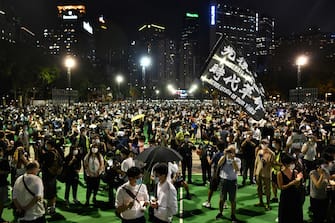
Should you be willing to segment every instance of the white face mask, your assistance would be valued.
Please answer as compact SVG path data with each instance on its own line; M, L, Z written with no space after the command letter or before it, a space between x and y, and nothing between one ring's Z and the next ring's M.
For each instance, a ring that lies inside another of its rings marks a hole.
M92 148L92 153L97 153L98 152L98 148Z
M226 163L228 164L232 164L233 159L228 159L227 157Z
M99 138L98 140L97 138L95 141L96 144L99 144L100 142Z
M295 168L295 164L290 164L289 168L292 170L296 169Z
M155 180L155 184L159 183L159 178L157 177L155 177L154 182Z
M78 150L76 149L77 150L73 150L73 154L74 156L78 155Z

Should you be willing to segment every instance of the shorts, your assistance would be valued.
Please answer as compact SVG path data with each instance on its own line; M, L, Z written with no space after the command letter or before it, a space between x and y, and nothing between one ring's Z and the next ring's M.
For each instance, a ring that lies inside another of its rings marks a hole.
M212 191L217 191L219 184L219 179L218 178L212 177L210 181L210 184L209 189Z
M277 174L274 172L272 172L272 179L271 179L274 184L277 185Z
M220 182L221 193L220 194L220 200L226 201L227 199L227 194L229 194L229 201L232 202L236 201L236 194L238 186L237 184L237 180L233 180L221 179Z
M44 198L47 199L51 199L56 197L57 190L56 185L56 180L57 178L58 177L49 175L45 176L42 175L42 179L44 188Z
M8 189L8 187L6 186L1 186L0 189L0 202L1 204L5 204L9 202Z

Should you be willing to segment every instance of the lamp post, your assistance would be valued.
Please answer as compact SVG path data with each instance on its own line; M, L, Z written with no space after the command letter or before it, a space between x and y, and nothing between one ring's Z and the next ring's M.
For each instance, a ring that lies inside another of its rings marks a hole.
M332 96L332 93L328 92L326 93L325 94L325 102L327 103L329 95L330 96Z
M296 60L297 70L297 93L298 103L300 103L300 89L302 88L301 83L301 67L307 64L308 60L308 57L304 55L299 56Z
M118 85L118 93L120 99L121 97L120 84L124 81L124 77L121 75L117 75L116 77L116 81Z
M145 96L146 88L146 80L145 82L146 67L147 67L151 65L151 58L147 56L143 56L140 61L140 65L142 66L142 74L143 94L142 92L143 101L144 101L146 94Z
M68 87L68 102L70 105L71 95L70 97L71 83L71 70L76 64L76 63L73 57L69 56L67 56L64 61L64 64L67 69L67 73Z

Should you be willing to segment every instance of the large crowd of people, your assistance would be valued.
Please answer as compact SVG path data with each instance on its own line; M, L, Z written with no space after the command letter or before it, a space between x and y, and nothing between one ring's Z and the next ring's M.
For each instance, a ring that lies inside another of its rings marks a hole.
M55 215L57 204L57 182L66 184L64 197L66 208L72 203L88 206L97 204L96 196L102 179L108 186L108 201L124 223L146 222L143 212L148 208L151 222L171 222L178 209L176 187L184 186L187 190L187 198L192 199L187 188L192 183L192 162L194 154L198 155L201 162L202 178L202 186L209 186L208 199L202 206L211 207L211 197L216 190L220 190L219 214L215 217L220 220L227 198L230 202L232 222L236 222L236 203L238 188L251 184L257 184L257 194L260 202L254 205L269 211L273 202L279 202L278 223L303 222L302 207L308 194L310 201L310 212L313 222L334 222L334 208L335 150L335 107L332 103L324 104L302 104L266 103L267 115L260 121L255 121L236 105L225 102L175 101L164 101L143 103L124 101L110 104L94 103L85 103L69 105L28 106L24 108L10 106L0 109L0 222L6 222L1 216L5 206L12 199L15 220L21 222L45 222L45 215ZM182 157L181 163L160 163L154 166L151 176L146 177L148 164L139 162L136 157L145 150L156 145L177 151ZM86 190L86 201L79 201L77 195L79 175L83 171ZM181 171L170 171L173 164L181 167ZM241 174L242 184L238 186L237 179ZM9 187L13 187L13 193L9 195ZM72 190L72 202L70 202L70 190Z

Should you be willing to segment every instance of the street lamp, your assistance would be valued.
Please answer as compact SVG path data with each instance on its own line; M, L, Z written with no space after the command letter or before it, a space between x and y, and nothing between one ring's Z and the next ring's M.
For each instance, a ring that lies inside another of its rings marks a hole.
M117 75L116 77L116 81L118 85L118 91L119 97L121 97L120 84L124 81L124 77L121 75Z
M64 64L67 69L68 86L68 101L70 105L70 98L71 82L71 70L74 66L75 68L76 63L73 57L71 56L67 56L64 61Z
M333 93L328 92L326 93L325 94L325 102L329 101L328 100L328 97L333 95L331 94Z
M300 88L302 88L301 83L301 67L307 64L308 60L308 57L304 55L300 55L302 56L297 57L296 61L297 69L297 100L299 104L300 102Z
M307 64L308 60L308 57L304 55L299 56L296 60L297 70L297 86L298 88L301 87L301 67Z
M147 56L143 56L140 61L140 65L142 66L142 79L143 89L143 93L142 98L143 96L143 102L145 97L146 84L145 77L146 71L146 67L150 66L151 64L151 58Z

